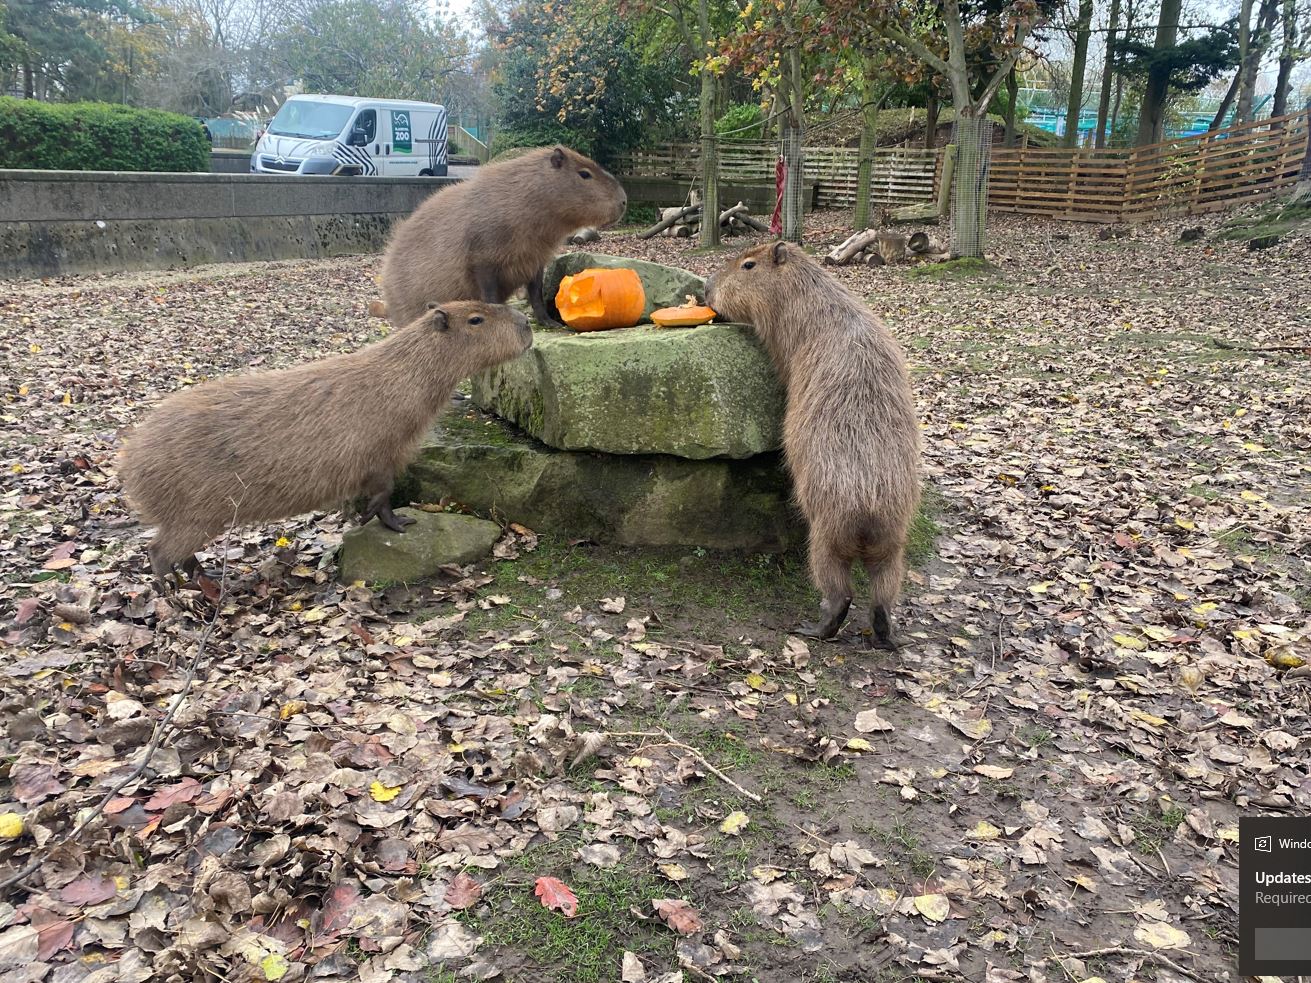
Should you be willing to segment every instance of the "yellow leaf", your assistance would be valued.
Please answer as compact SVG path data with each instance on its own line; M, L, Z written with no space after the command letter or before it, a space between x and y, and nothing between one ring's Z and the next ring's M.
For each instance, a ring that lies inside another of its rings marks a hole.
M389 802L396 798L403 786L387 786L376 780L370 784L370 795L375 801L382 802Z
M872 745L865 738L852 738L847 741L845 749L860 752L873 751Z
M33 343L29 344L29 351L34 354L39 353L43 350L40 345Z
M652 767L656 762L652 759L641 756L633 756L624 763L628 766L635 768L647 768Z
M721 832L730 835L739 835L742 830L749 824L750 820L749 816L741 810L730 813L720 825Z
M996 780L1003 780L1011 777L1013 773L1014 769L1010 767L1003 767L983 764L975 766L972 770L976 773L988 778Z
M986 717L975 720L951 719L947 722L964 734L974 740L981 740L987 737L992 731L992 724Z
M1247 451L1258 453L1268 450L1264 446L1254 442L1246 442L1242 445Z
M1028 588L1029 592L1036 594L1046 594L1054 582L1047 581L1049 582L1042 582L1033 585Z
M1249 490L1244 490L1240 492L1240 498L1245 501L1253 503L1262 503L1265 501L1259 495Z
M1165 628L1158 626L1145 626L1140 629L1143 634L1155 641L1162 642L1174 636L1174 632L1170 629Z
M280 536L275 543L275 548L285 548L293 544L286 536Z
M1195 523L1191 520L1176 517L1174 521L1177 526L1190 531L1196 528Z
M26 396L29 394L30 390L28 386L25 384L19 386L18 393L19 396Z
M1135 939L1156 949L1177 949L1186 948L1191 942L1189 935L1184 931L1163 922L1148 921L1141 924L1135 929L1133 934Z
M302 616L302 621L309 623L316 623L324 620L327 616L327 612L321 607L317 606L305 612Z
M273 953L264 957L259 964L266 980L273 981L282 979L290 969L287 959L282 955Z
M659 864L658 868L664 876L673 881L680 881L688 878L690 875L689 871L683 866L677 863Z
M1112 640L1118 645L1135 650L1143 650L1147 648L1147 644L1140 639L1122 633L1118 633L1112 636Z
M25 467L20 463L15 462L12 466L11 469L13 473L18 474L25 473Z
M1218 605L1214 602L1204 602L1193 606L1191 610L1200 615L1205 615L1217 609Z
M1130 709L1128 715L1132 718L1142 722L1151 726L1161 727L1166 725L1167 721L1163 718L1156 716L1137 709Z
M914 897L913 902L915 909L930 922L939 923L946 920L950 914L950 904L948 898L941 894L927 894Z
M279 711L279 716L281 720L285 721L298 714L303 712L307 706L306 702L302 700L291 700L283 703Z
M1306 659L1293 653L1287 649L1277 650L1272 650L1265 655L1265 659L1270 666L1279 669L1296 669L1307 665Z
M61 404L67 406L72 405L72 400L71 393L66 392L61 400Z
M1001 836L1003 831L994 825L986 821L980 821L977 825L967 832L966 838L972 840L989 841L997 839Z
M15 813L0 814L0 839L14 839L22 835L24 828L23 818Z
M760 673L752 673L745 677L745 682L748 687L757 690L763 690L766 684L765 678Z

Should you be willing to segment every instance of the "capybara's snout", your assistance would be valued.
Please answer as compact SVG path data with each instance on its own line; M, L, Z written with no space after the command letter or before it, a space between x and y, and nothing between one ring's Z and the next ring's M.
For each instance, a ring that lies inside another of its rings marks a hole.
M520 311L516 310L512 310L514 324L523 343L523 351L529 350L532 346L534 339L530 321L526 315Z

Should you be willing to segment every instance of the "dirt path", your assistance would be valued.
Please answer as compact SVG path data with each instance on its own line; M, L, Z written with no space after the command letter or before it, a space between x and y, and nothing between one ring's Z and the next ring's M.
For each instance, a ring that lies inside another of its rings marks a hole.
M369 258L8 284L0 301L0 390L5 394L0 513L1 812L23 816L23 834L0 842L2 864L44 863L0 903L0 966L35 980L701 980L795 981L1236 979L1237 817L1311 810L1311 652L1311 376L1301 346L1311 346L1311 235L1250 254L1239 241L1176 245L1177 225L1101 242L1094 228L999 220L996 273L965 279L904 269L840 271L892 325L914 364L937 537L914 568L900 616L908 644L896 655L864 651L859 617L836 643L804 645L786 633L815 603L798 557L728 556L697 550L628 551L510 533L493 560L442 583L374 592L333 582L340 514L244 532L226 544L231 581L206 660L151 768L112 799L105 824L66 845L68 825L129 770L184 680L212 596L155 597L143 572L143 536L125 511L112 470L118 431L165 391L211 376L355 348L382 328L364 315L378 264ZM610 237L606 250L708 270L719 262L680 240ZM559 878L577 897L576 918L543 908L541 877ZM841 215L813 216L814 242L841 238Z

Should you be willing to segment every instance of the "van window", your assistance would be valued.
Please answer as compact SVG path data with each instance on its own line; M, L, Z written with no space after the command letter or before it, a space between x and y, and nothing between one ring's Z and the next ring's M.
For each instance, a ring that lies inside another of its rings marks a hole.
M366 143L374 142L376 132L376 111L371 109L361 110L353 125L352 130L358 130L364 133Z
M284 104L269 124L268 132L275 135L316 139L325 139L339 136L351 113L351 107L328 103L299 101L293 99Z

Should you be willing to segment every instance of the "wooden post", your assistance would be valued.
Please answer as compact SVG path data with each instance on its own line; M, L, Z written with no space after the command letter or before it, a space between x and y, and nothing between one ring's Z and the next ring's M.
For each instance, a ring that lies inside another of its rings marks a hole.
M1080 151L1076 149L1071 154L1066 203L1067 218L1071 218L1075 212L1076 194L1078 186Z
M1187 214L1195 214L1200 198L1207 162L1214 145L1214 131L1208 131L1198 145L1197 165L1194 174L1194 186L1189 197Z
M955 169L956 149L956 143L949 143L944 150L941 177L937 203L937 212L940 218L945 220L950 213L951 187Z

